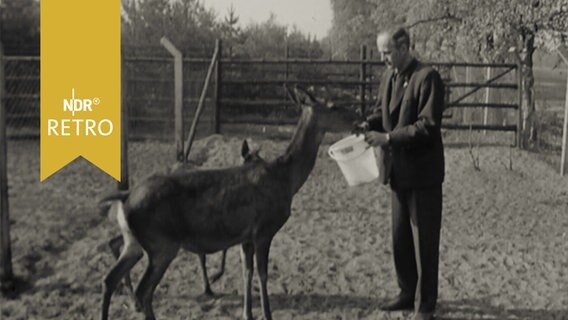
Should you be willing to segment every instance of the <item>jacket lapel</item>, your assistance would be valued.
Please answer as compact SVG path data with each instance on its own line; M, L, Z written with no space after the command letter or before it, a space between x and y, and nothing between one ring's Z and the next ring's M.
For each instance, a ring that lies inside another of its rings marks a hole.
M393 93L389 106L390 114L392 114L401 106L401 102L403 98L405 92L405 88L403 88L404 77L403 75L399 75L396 80L394 84Z
M383 116L383 128L388 131L392 131L392 123L390 117L390 109L391 99L392 83L393 71L389 68L386 73L382 80L385 85L381 85L382 91L381 93L383 104L382 112Z
M393 95L390 106L390 114L393 114L396 110L402 106L402 101L405 94L407 90L408 85L412 76L418 65L418 61L414 58L407 67L398 74L393 92ZM405 81L408 82L404 85Z
M404 92L400 95L402 100L405 94L407 90L408 91L412 92L414 85L414 75L419 66L419 62L415 59L412 64L409 67L407 71L403 81L407 81L407 84L403 91ZM408 108L408 103L403 104L399 102L398 105L399 105L401 109L399 115L398 124L396 125L404 123L403 118L406 114L406 108ZM401 86L402 88L402 83Z

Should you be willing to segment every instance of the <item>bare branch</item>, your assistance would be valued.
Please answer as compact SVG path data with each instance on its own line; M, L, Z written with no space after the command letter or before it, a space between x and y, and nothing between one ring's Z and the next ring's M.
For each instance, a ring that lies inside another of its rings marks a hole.
M470 126L468 134L469 154L472 161L473 166L476 171L481 171L479 157L480 159L479 152L476 156L474 152L474 147L472 141L473 132L471 124L470 125Z
M452 20L456 22L462 22L462 19L458 17L451 15L447 14L443 16L442 16L418 20L406 26L407 29L410 29L418 25L440 21L445 20Z

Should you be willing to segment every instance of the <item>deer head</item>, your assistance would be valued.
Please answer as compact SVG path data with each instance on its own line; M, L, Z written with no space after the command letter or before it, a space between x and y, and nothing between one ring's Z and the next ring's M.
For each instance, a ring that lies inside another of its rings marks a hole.
M259 161L263 161L264 159L259 155L260 149L259 147L254 148L250 148L246 139L244 139L243 142L241 149L241 155L244 163L247 163Z
M361 120L361 116L355 111L350 109L346 106L336 106L328 97L323 101L321 101L315 97L310 91L296 85L293 90L285 86L288 95L302 110L305 108L311 108L317 117L318 125L325 131L350 131L353 127L353 123Z

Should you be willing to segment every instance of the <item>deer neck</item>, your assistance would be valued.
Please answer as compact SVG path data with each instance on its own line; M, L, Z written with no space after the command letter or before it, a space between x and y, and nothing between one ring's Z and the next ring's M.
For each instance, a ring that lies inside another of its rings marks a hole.
M315 116L314 111L311 107L304 107L292 139L284 155L278 160L283 166L285 176L289 183L291 195L294 195L302 186L307 179L315 164L319 147L324 136L324 132L318 125L317 117Z

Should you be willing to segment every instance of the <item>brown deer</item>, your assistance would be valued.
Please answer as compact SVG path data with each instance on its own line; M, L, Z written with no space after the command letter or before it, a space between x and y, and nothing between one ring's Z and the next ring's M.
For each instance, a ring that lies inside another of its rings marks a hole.
M302 88L292 92L288 90L290 96L302 110L300 118L291 142L284 154L272 161L255 162L232 168L184 172L153 176L134 187L125 201L118 203L118 213L117 217L125 245L117 262L104 279L102 299L102 319L107 320L111 296L121 278L140 260L144 252L148 257L148 264L136 291L137 300L141 303L146 320L155 319L152 304L153 292L180 248L199 254L207 254L225 249L241 243L241 253L244 281L244 297L243 318L252 319L251 285L253 274L253 256L256 256L257 270L260 280L261 305L265 319L272 320L267 291L267 276L269 249L274 235L290 217L292 198L304 183L312 170L325 132L333 128L341 130L351 129L356 114L344 108L337 108L320 103ZM122 196L110 197L104 200L122 200Z
M222 253L221 261L219 270L209 278L207 273L206 262L206 254L198 254L204 283L204 295L209 296L213 296L214 294L209 283L215 283L224 274L227 248ZM248 144L247 140L244 139L241 148L241 156L244 164L259 161L264 161L259 154L260 148L255 148L251 149ZM108 244L115 258L118 259L124 242L122 235L120 235L110 240ZM180 172L186 170L196 170L195 166L189 163L182 163L178 162L172 166L170 172ZM137 310L141 307L137 301L131 281L129 272L124 277L126 286L135 303ZM110 210L110 206L107 201L101 208L104 214ZM123 191L124 199L126 199L129 193Z

